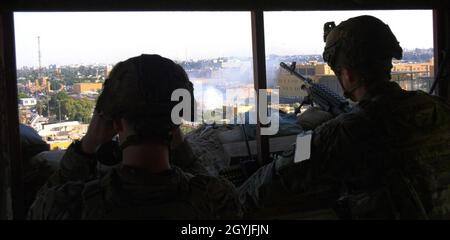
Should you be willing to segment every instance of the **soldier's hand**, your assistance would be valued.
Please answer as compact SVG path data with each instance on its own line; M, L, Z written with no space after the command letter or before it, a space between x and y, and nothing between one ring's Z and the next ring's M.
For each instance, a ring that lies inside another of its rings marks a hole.
M117 134L113 127L112 121L106 119L102 117L102 113L94 112L93 117L89 125L88 130L85 136L83 137L81 147L82 147L82 151L86 153L91 154L95 153L97 147L103 143L110 141L113 137Z
M321 125L321 124L330 120L333 118L333 115L330 113L322 110L316 107L311 107L304 112L298 116L298 122L303 129L304 130L313 130L317 127Z
M181 131L180 127L176 128L177 129L172 130L172 135L171 148L174 149L175 149L184 142L184 135Z

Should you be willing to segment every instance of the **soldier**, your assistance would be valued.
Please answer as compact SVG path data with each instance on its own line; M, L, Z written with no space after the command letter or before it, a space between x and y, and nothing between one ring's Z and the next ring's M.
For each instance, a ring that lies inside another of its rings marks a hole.
M29 126L20 123L19 128L22 157L23 159L24 184L25 204L25 208L28 209L33 202L38 191L46 182L49 177L57 170L47 161L36 156L41 155L49 150L49 145L43 141L36 130Z
M295 148L285 153L282 157L258 170L239 190L247 216L269 215L273 216L291 214L294 210L303 211L325 209L333 209L335 214L341 218L359 219L364 218L405 219L450 218L450 119L450 105L438 97L429 95L421 91L406 91L390 80L391 76L392 58L400 59L403 51L389 26L373 16L358 16L343 22L326 33L326 44L323 55L324 59L335 73L346 96L358 103L350 113L341 115L324 123L315 129L312 135L310 159L294 163Z
M171 100L171 93L177 89L187 89L193 98L193 86L182 67L167 59L157 55L141 55L117 64L106 81L102 92L97 101L95 112L87 133L81 141L76 141L69 147L61 161L60 168L40 191L29 212L29 219L226 219L239 218L242 214L234 187L225 180L203 175L191 175L170 164L169 159L170 154L182 155L181 151L185 151L178 126L171 119L171 111L177 102ZM122 158L122 163L112 168L100 176L96 170L97 162L103 156L110 156L110 159L104 159L100 162L115 162L113 158ZM111 140L117 133L121 148L114 150L104 146L111 146ZM170 150L172 136L177 143L171 145L178 145L174 151ZM187 151L184 158L191 157Z

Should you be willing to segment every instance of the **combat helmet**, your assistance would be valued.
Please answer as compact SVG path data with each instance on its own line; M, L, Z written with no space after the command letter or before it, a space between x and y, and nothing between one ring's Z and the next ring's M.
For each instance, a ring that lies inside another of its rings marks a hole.
M172 109L179 101L171 101L172 92L177 89L184 89L189 91L191 97L190 101L193 102L193 84L190 82L186 73L182 67L171 60L157 55L148 55L144 54L118 63L113 69L104 84L102 92L98 99L96 107L96 111L101 112L104 117L110 119L124 118L134 129L135 133L134 140L139 141L150 138L170 139L170 131L180 126L173 122L171 118Z
M333 70L339 69L339 67L351 67L360 70L363 75L373 73L372 69L382 69L390 75L390 70L392 67L392 58L400 60L402 57L402 50L395 36L392 32L389 26L373 16L364 15L355 17L342 22L337 26L333 22L329 22L324 25L324 40L326 43L323 54L324 61L328 63Z

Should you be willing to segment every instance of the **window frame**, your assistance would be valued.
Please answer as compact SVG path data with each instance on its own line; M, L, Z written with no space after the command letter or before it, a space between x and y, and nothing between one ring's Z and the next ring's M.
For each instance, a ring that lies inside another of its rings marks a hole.
M24 219L26 211L23 207L23 166L20 154L20 145L19 124L17 104L17 89L13 13L17 11L194 11L251 11L252 44L254 67L254 84L255 90L263 89L267 87L265 67L264 30L263 11L281 11L285 10L294 11L323 10L376 10L424 9L433 10L434 63L437 67L442 60L442 51L450 46L449 28L450 24L449 13L449 3L445 1L405 0L393 1L370 1L366 4L348 0L336 2L331 0L316 0L306 1L290 0L280 1L272 0L255 2L250 0L224 1L217 3L206 1L193 1L171 0L143 1L135 0L123 1L105 0L94 2L83 0L70 2L54 0L39 0L35 1L20 1L12 3L5 3L0 13L0 108L2 124L0 124L0 156L4 156L0 161L0 219ZM257 133L256 138L258 149L258 160L261 165L269 160L269 150L268 137L260 135L260 124L258 119ZM449 75L439 83L436 94L449 100L450 92ZM450 64L444 68L450 73Z

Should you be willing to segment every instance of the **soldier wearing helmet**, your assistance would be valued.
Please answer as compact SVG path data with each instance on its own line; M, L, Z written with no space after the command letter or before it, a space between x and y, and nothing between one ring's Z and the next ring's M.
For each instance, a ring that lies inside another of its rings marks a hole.
M178 125L171 118L172 109L179 102L171 100L172 91L182 89L189 92L193 101L193 86L182 67L170 60L157 55L141 55L119 63L114 68L105 83L96 105L95 112L87 133L82 140L71 145L61 161L60 168L40 191L29 212L29 219L227 219L240 217L241 212L234 186L225 180L203 175L192 175L171 164L170 158L183 156L178 162L191 161L192 155L182 138ZM97 171L98 161L105 164L115 164L119 160L119 164L103 172ZM117 134L120 145L114 149L111 140Z
M402 50L396 38L388 26L378 19L370 16L360 16L343 22L334 28L324 29L324 34L326 45L323 53L323 57L335 73L344 91L344 95L354 101L359 101L366 91L369 88L380 82L385 82L390 80L390 74L392 66L392 58L402 59ZM349 74L348 69L354 75L355 81L344 81L343 77ZM326 24L326 26L334 26Z
M405 91L395 83L389 81L393 58L400 59L403 51L388 25L373 16L358 16L342 22L336 27L328 22L325 26L325 38L326 44L323 55L324 59L334 71L347 97L358 103L350 113L342 114L322 124L313 131L311 145L311 154L309 159L295 163L294 158L295 148L288 152L272 163L261 168L239 189L241 202L247 215L252 216L265 213L293 216L292 210L301 211L331 209L334 214L319 217L334 217L357 219L366 218L403 219L450 218L450 167L450 105L441 99L421 91ZM282 208L287 212L280 212Z

